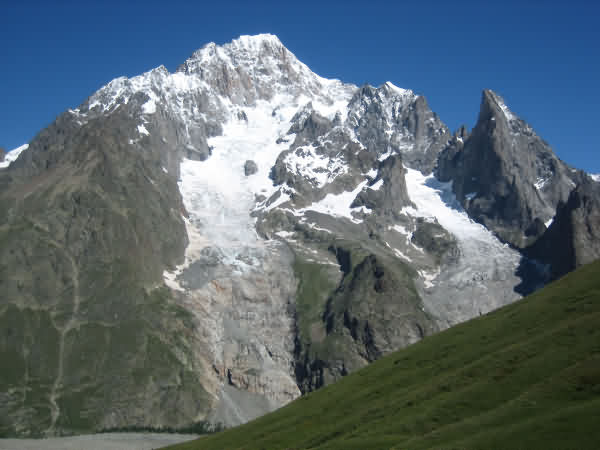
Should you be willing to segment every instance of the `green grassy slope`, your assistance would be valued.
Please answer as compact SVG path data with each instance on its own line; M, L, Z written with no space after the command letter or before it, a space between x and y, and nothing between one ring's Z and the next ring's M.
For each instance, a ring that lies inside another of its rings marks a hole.
M454 327L386 357L334 384L300 398L282 409L239 427L171 448L176 449L216 449L337 448L341 449L396 448L424 449L435 448L600 448L600 260L572 273L523 300L487 315Z

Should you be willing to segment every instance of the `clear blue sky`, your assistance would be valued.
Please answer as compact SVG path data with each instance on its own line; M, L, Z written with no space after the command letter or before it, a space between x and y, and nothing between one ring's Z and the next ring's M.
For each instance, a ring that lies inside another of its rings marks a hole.
M10 149L28 141L65 109L79 105L86 97L118 75L133 76L164 63L171 72L196 49L211 41L222 44L244 34L267 32L277 34L284 44L319 75L359 84L367 83L378 85L387 80L426 96L433 110L453 129L464 123L471 129L477 116L482 88L491 88L503 96L511 109L530 123L566 162L591 172L600 172L600 130L598 112L600 105L600 2L572 0L567 2L517 1L488 2L432 1L298 1L294 2L168 1L93 2L60 0L39 2L2 0L0 7L0 146Z

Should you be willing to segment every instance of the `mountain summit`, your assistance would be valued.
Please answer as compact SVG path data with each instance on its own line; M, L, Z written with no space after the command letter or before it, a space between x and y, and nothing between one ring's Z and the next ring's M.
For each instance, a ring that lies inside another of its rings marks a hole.
M555 215L558 203L566 201L572 189L587 176L581 172L574 170L555 156L548 144L535 133L530 126L510 111L501 97L492 91L486 89L483 93L479 117L476 126L466 140L454 143L441 155L437 174L441 180L454 180L453 189L473 218L498 234L502 239L519 248L526 247L538 238Z
M557 159L548 146L491 91L484 91L479 121L470 133L464 128L452 134L422 96L390 84L360 87L316 76L272 35L243 36L226 45L207 44L171 74L162 66L133 78L119 77L94 93L79 106L62 114L0 168L0 328L0 356L11 369L0 374L0 433L15 435L47 435L115 428L234 425L248 421L432 333L519 299L524 285L536 287L558 272L555 255L544 242L564 239L548 225L555 215L558 228L574 214L582 218L570 233L572 268L598 255L579 250L597 231L595 190L584 187L593 180Z

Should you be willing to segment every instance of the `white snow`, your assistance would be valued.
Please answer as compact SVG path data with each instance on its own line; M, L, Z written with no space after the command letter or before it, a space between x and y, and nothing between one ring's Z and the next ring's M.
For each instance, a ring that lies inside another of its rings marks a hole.
M508 257L510 261L516 265L519 259L518 253L506 247L488 230L482 225L471 220L454 195L451 188L451 182L445 183L440 182L432 175L424 176L418 171L407 168L406 179L408 193L410 198L416 206L416 210L412 208L404 208L401 213L433 220L437 220L439 224L456 237L463 257L461 262L474 271L484 270L483 266L493 264L494 255L502 254Z
M379 180L371 186L369 188L373 190L379 190L383 185L385 180L381 179Z
M378 157L378 159L379 161L383 161L388 158L388 157L392 155L392 151L391 149L389 150Z
M286 136L291 120L302 103L289 94L278 94L269 101L258 100L255 107L243 107L247 120L239 120L238 114L242 109L224 97L219 100L228 118L223 127L222 135L210 138L207 143L212 147L212 155L205 161L194 161L185 159L181 162L179 187L189 218L186 223L189 240L185 263L174 271L165 273L165 282L177 289L176 276L200 256L202 249L208 247L217 248L223 257L222 262L239 272L245 271L247 257L272 244L259 238L255 229L255 218L249 214L255 209L268 210L279 207L290 199L292 189L285 187L275 187L269 175L272 167L280 153L288 148L289 144L278 140L282 135L294 140L294 135ZM342 169L340 163L323 159L309 162L307 157L307 169L320 176L319 167L326 168L336 174ZM244 176L244 164L246 160L255 161L258 171L250 177ZM256 206L256 196L260 195L271 198L278 190L281 194L268 206L265 201ZM297 164L305 162L299 157Z
M355 223L360 223L363 221L352 217L352 211L358 211L358 208L350 208L351 204L358 194L367 184L368 180L364 180L352 191L346 191L339 194L328 194L321 200L312 204L308 207L297 210L297 213L303 214L307 211L313 211L338 217L343 217L348 219Z
M177 270L172 272L165 270L163 273L163 278L167 286L174 290L180 291L181 292L185 292L185 289L176 281L176 277L181 273L181 270Z
M332 181L340 175L347 173L347 166L340 158L330 158L325 155L318 154L312 144L298 148L287 155L284 161L289 170L298 174L309 180L319 188Z
M154 114L156 111L156 104L159 99L157 95L152 91L151 90L147 92L150 96L150 99L143 105L142 106L142 112L145 114Z
M600 173L598 174L589 174L592 179L597 182L600 182Z
M290 196L289 194L280 190L280 195L274 201L264 208L265 211L269 211L280 206L281 205L289 201L291 197Z
M370 169L365 175L371 178L375 178L377 176L378 172L376 169Z
M555 217L552 217L552 218L545 222L545 224L546 228L550 227L550 226L553 222Z
M401 96L410 96L414 95L412 90L405 89L401 88L388 81L389 82L384 83L387 87L391 89L397 94Z
M503 102L499 102L499 105L503 112L506 118L509 122L512 121L513 121L517 118L515 116L510 110Z
M436 286L433 282L437 277L440 273L440 269L438 267L437 271L428 272L428 271L423 270L419 270L418 272L421 277L426 288L430 288Z
M389 227L388 229L392 229L405 236L406 238L406 244L409 245L415 245L410 242L413 236L413 232L409 230L405 227L404 226L399 224L395 224L395 225Z
M146 128L145 128L144 124L141 124L137 126L138 131L140 134L149 135L151 135L150 134Z
M408 262L412 262L412 259L396 248L392 248L393 251L396 256L403 259Z
M23 151L27 150L29 146L29 144L25 144L23 145L18 147L8 152L5 156L4 161L0 162L0 168L4 168L8 167L11 163L15 161Z
M259 102L256 108L245 108L247 122L237 119L237 112L233 106L230 119L223 128L223 135L211 138L208 143L213 147L212 156L205 161L184 160L181 164L181 175L180 188L185 206L190 215L190 227L195 228L203 243L219 248L223 253L228 264L237 265L236 257L248 247L260 246L261 244L254 227L255 219L250 216L250 211L255 207L255 195L260 194L270 197L276 190L269 176L270 169L280 152L285 149L285 144L277 144L275 140L287 130L289 120L295 111L292 107L280 108L276 117L271 116L273 105L265 102ZM245 177L243 165L248 158L257 164L258 172L251 177ZM290 197L283 193L276 203L285 201ZM190 246L195 238L190 235Z
M534 187L538 190L544 189L543 188L544 186L548 181L550 179L546 178L547 179L542 178L538 178L536 182L535 184L534 182Z
M283 231L279 231L274 234L276 235L283 238L289 238L293 236L294 234L293 232Z
M481 239L492 242L499 242L484 226L472 221L456 199L451 189L451 182L445 183L440 182L431 174L425 177L417 170L406 168L406 180L409 197L416 206L416 211L412 208L404 208L401 212L436 220L447 230L459 238L466 239Z
M332 231L328 230L328 229L321 227L314 223L306 223L307 225L315 230L320 231L326 232L332 234L333 234Z
M502 98L500 96L493 92L491 92L492 95L494 100L499 107L502 111L504 115L508 122L509 122L513 121L517 119L516 117L507 106L504 102Z
M442 227L455 236L457 243L457 259L442 272L420 271L420 275L426 290L422 299L429 312L438 317L444 317L449 325L473 317L477 311L485 312L511 302L520 296L513 289L520 279L515 275L521 259L520 254L501 242L486 228L470 219L452 192L451 183L441 183L432 175L424 176L416 170L407 169L406 178L408 194L417 209L405 208L401 211L409 215L423 217L429 220L437 220Z
M465 198L469 201L470 201L477 196L477 192L466 193Z
M395 225L389 227L389 229L393 229L398 232L404 235L409 235L410 233L410 231L404 227L405 226L399 224L395 224Z

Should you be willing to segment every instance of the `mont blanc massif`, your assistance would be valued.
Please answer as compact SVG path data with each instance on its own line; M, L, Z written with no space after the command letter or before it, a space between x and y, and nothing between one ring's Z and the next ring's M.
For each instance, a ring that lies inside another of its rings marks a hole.
M316 76L272 35L244 36L222 47L211 43L197 51L172 74L162 66L134 78L116 78L75 108L64 112L28 144L6 154L0 172L0 432L6 436L58 435L130 427L181 428L194 424L234 426L260 416L422 338L512 302L585 263L600 258L600 182L560 160L544 140L491 90L484 90L476 127L452 132L429 107L425 97L390 84L357 86Z

